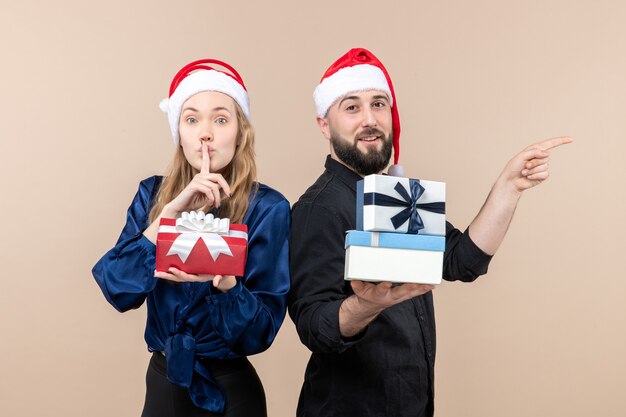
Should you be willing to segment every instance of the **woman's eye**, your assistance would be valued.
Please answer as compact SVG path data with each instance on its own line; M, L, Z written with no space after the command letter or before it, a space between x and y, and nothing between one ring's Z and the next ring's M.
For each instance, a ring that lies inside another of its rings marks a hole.
M220 117L216 119L216 123L220 124L224 124L227 123L227 119L223 117Z
M188 117L187 116L186 121L189 124L193 124L197 123L197 119L193 117Z

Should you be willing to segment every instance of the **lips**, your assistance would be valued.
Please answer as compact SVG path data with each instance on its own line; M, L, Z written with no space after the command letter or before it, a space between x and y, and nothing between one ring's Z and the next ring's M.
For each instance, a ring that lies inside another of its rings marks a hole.
M209 148L208 149L208 152L211 156L215 151L215 149ZM201 156L202 154L202 149L201 148L198 152Z
M357 135L356 139L360 141L367 142L373 142L379 139L383 139L384 137L384 133L376 129L368 129Z
M375 136L369 136L361 137L358 139L359 141L372 142L378 139L381 139L381 136L377 135L373 135Z

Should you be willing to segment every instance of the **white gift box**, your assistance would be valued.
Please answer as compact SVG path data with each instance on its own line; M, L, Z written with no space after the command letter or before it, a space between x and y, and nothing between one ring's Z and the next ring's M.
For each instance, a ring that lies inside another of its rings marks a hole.
M344 279L349 280L378 281L388 281L400 283L412 283L439 284L442 278L443 262L443 257L445 246L445 236L439 236L353 231L349 231L346 237L345 246L346 250Z
M440 182L374 174L365 177L357 183L357 230L445 236L446 229L445 216L445 182Z

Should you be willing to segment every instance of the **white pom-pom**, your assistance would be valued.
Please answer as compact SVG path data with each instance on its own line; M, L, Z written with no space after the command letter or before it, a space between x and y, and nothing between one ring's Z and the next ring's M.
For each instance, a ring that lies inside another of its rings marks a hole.
M388 171L388 175L393 176L400 177L404 177L404 170L402 165L393 165L389 167Z
M168 113L169 103L169 98L165 98L161 100L159 104L159 107L163 113Z

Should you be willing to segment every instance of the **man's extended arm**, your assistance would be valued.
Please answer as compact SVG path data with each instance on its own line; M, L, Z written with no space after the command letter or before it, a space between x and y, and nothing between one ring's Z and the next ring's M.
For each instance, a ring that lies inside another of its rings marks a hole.
M469 232L472 239L485 253L493 255L501 244L508 229L522 192L539 184L549 177L549 160L550 156L549 149L572 142L571 137L557 137L530 146L510 160L492 188L483 206L476 217L469 226Z

